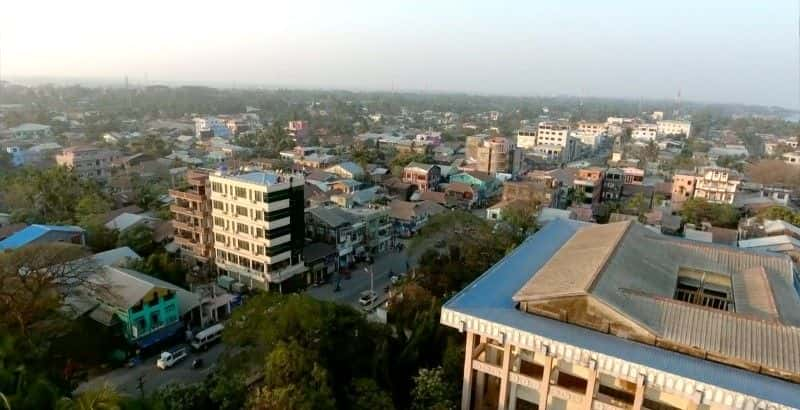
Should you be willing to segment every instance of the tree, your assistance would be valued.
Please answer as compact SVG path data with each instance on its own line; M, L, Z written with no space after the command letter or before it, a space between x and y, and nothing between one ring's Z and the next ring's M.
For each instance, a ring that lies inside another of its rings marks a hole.
M729 204L721 204L713 203L701 198L692 198L685 201L681 208L680 214L685 222L699 225L704 222L708 222L717 227L734 228L738 226L740 215L736 208Z
M457 390L457 388L448 384L444 378L444 373L441 367L430 369L420 369L419 374L414 379L414 387L412 393L412 410L448 410L456 408L455 402L451 399L451 391Z
M169 282L178 286L184 287L186 283L186 277L188 272L185 266L173 256L162 251L154 253L142 259L130 263L129 268Z
M64 398L57 403L56 410L121 410L121 397L113 386L108 383L99 389L88 391L80 394L74 398Z
M105 209L110 206L106 197L95 182L80 179L75 173L65 167L55 167L46 169L24 169L7 176L0 181L0 190L4 197L5 205L13 211L13 220L30 223L78 223L80 218L86 214L78 214L78 205L81 204L81 212ZM106 205L101 204L106 201Z
M747 166L745 171L747 175L752 181L767 185L780 185L796 189L800 189L800 168L787 164L780 160L762 160Z
M376 409L387 410L392 410L395 408L391 397L382 389L377 384L373 379L365 378L360 378L353 381L350 388L351 392L350 401L352 410L372 410Z
M148 401L152 404L153 410L192 410L197 409L214 408L212 403L205 385L203 384L184 385L178 384L171 384L157 390L150 396Z
M155 250L156 246L153 240L153 233L152 229L145 225L137 225L122 232L119 236L117 246L128 246L137 253L141 255L149 255Z
M55 317L65 297L77 293L81 288L98 286L88 279L98 268L90 258L86 258L87 252L79 246L64 243L33 244L8 252L0 253L0 327L14 327L21 335L28 335L32 324Z
M536 219L536 214L539 208L540 204L534 201L523 201L511 203L502 210L502 222L501 227L505 228L512 237L515 243L520 243L525 240L528 236L536 232L538 225Z

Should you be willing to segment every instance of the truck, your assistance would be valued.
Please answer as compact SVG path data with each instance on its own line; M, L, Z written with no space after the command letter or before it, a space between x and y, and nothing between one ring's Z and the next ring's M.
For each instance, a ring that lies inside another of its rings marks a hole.
M164 370L168 369L187 357L189 352L187 346L179 346L162 352L159 358L156 363L156 365L159 369Z

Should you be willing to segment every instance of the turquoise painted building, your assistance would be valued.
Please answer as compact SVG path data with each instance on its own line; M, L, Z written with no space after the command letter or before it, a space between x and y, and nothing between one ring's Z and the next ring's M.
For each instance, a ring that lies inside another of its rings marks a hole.
M450 182L459 182L471 186L476 192L478 197L477 200L480 203L493 196L498 192L500 185L499 181L488 173L477 171L467 171L451 175L449 179Z
M177 286L133 270L108 266L104 266L100 274L96 275L95 283L99 285L93 292L97 305L90 313L90 317L107 326L119 326L122 333L129 342L142 348L146 347L171 336L183 329L182 317L190 316L192 311L200 305L198 296Z

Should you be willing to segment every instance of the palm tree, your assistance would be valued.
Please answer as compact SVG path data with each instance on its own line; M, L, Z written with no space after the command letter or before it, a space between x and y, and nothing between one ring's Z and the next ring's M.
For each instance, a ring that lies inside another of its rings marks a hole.
M121 398L119 394L113 386L109 384L105 384L101 388L84 392L73 398L63 398L58 402L57 409L60 410L121 410L120 406Z

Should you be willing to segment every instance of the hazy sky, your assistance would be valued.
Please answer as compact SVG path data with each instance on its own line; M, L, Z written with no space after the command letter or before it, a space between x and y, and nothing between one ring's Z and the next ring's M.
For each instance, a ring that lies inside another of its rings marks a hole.
M505 1L293 0L248 2L237 0L217 1L139 0L134 2L5 0L0 8L0 67L3 76L94 77L120 79L127 74L132 81L170 82L364 89L396 89L535 95L562 94L596 96L674 98L680 88L684 99L693 100L798 106L798 3L788 0L752 1Z

